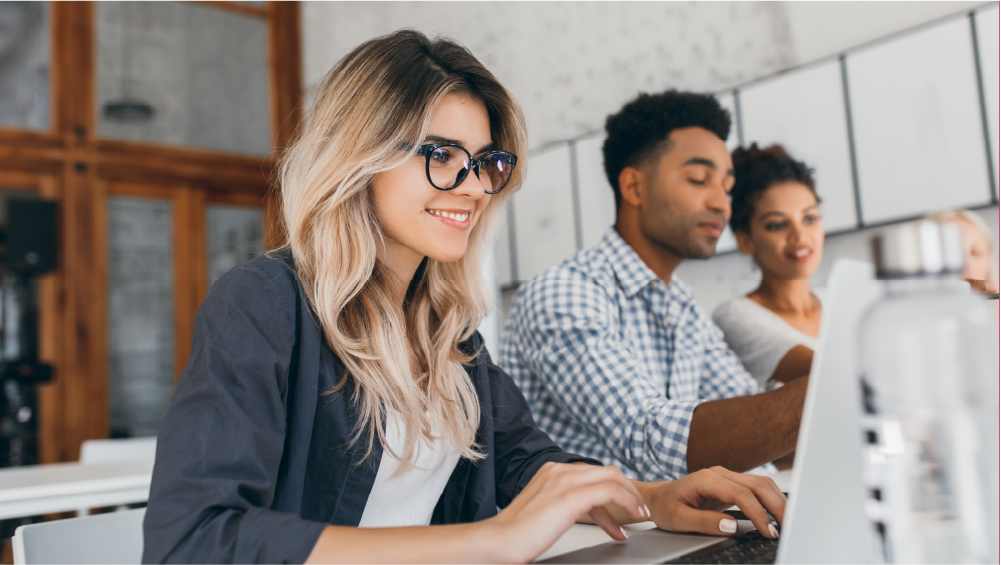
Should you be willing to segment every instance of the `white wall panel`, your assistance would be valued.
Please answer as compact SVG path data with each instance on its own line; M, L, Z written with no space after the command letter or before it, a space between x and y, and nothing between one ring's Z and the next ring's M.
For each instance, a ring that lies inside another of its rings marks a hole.
M715 254L719 254L738 250L737 249L737 244L732 231L729 225L727 225L718 240L715 249Z
M595 138L586 138L576 142L578 190L580 205L583 248L589 248L597 244L605 230L615 222L615 201L613 192L605 174L602 151L605 135Z
M562 144L555 148L549 149L529 159L527 177L523 187L514 196L516 247L518 278L523 281L530 279L552 265L571 256L576 251L574 217L569 145Z
M867 223L888 221L944 208L971 207L989 202L990 194L970 25L967 19L961 18L848 55L848 79L858 167L863 219Z
M999 165L998 160L999 148L998 144L999 132L999 20L998 6L980 11L975 16L977 35L987 114L988 125L993 159L993 170L995 178L995 186L998 186Z
M790 73L741 89L740 95L743 131L746 146L756 141L761 147L781 143L792 156L814 168L817 190L823 202L821 207L825 229L833 232L857 227L855 199L840 63L836 60L822 65Z
M514 280L512 269L512 262L513 258L511 253L510 238L510 231L508 228L508 208L511 204L510 198L503 209L500 213L497 219L498 227L496 239L493 250L493 261L498 285L503 286L511 284Z
M731 121L731 126L730 133L726 141L726 146L731 152L740 145L738 135L738 117L734 97L731 93L719 94L716 96L721 106L730 113Z
M729 135L726 141L726 146L731 152L735 149L740 146L738 132L740 116L737 114L735 100L732 94L727 93L717 95L720 105L730 113L731 121L731 127ZM718 254L737 250L736 241L728 224L717 243L715 251Z

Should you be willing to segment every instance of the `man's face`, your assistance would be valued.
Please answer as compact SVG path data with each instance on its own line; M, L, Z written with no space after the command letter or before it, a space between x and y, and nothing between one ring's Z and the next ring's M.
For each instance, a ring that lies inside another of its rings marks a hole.
M732 160L724 142L707 130L696 126L675 130L670 134L668 148L643 170L646 181L639 208L641 233L652 243L669 251L680 258L709 258L714 254L716 244L730 216L729 192L734 183Z

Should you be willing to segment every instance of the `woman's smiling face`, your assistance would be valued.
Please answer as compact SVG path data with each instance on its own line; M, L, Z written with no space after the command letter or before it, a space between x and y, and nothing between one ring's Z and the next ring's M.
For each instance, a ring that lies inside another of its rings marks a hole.
M422 154L416 154L397 167L377 174L373 179L371 186L376 213L387 239L380 260L394 271L403 274L412 272L425 256L437 261L454 262L466 253L469 235L492 197L484 191L492 189L487 174L481 174L482 181L472 170L458 187L447 191L438 190L430 184L426 174L426 157ZM488 114L483 102L466 95L447 94L432 114L426 138L420 143L454 143L463 147L475 158L493 148Z
M825 236L818 207L817 199L809 188L799 182L785 182L769 187L755 203L749 233L735 233L741 251L752 256L762 271L782 280L810 278L821 263Z

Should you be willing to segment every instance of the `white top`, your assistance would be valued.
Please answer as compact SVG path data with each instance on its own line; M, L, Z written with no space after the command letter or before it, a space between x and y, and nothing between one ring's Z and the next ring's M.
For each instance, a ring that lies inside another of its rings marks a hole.
M769 381L777 366L783 358L794 346L802 345L816 351L818 344L817 338L806 334L791 326L777 314L746 297L739 297L723 303L713 313L713 320L723 332L727 343L758 382L767 388L772 388Z
M393 476L402 463L384 448L380 466L358 527L393 527L429 525L436 505L459 459L459 452L447 441L437 438L430 447L425 444L421 445L414 467L399 476ZM402 454L405 450L406 433L397 413L389 413L385 433L387 443L397 453Z

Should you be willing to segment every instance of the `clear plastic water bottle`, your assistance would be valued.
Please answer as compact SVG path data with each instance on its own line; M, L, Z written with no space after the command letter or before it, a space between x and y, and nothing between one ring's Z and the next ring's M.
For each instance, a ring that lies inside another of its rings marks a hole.
M960 232L954 225L925 221L891 226L873 241L879 279L885 280L886 294L867 314L860 329L865 448L863 470L868 493L866 513L877 532L874 558L890 563L998 563L998 338L996 317L984 299L972 293L967 284L954 278L963 269L963 251Z

